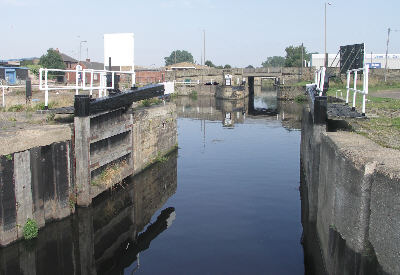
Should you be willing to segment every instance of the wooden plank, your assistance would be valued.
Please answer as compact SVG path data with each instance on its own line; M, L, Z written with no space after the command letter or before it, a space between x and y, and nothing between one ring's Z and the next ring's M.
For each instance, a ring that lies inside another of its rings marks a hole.
M132 153L132 148L133 147L130 146L126 147L121 147L112 151L113 152L104 152L104 153L93 156L90 157L90 171L92 171L111 162L124 156L130 153Z
M31 175L30 164L30 154L28 150L26 151L14 154L14 172L15 188L17 211L17 224L21 226L17 226L18 236L22 238L23 234L22 230L28 218L33 218L32 199Z
M122 133L127 132L131 130L132 123L129 121L127 121L114 126L110 129L107 129L107 131L93 131L91 134L90 143L94 143L96 142Z

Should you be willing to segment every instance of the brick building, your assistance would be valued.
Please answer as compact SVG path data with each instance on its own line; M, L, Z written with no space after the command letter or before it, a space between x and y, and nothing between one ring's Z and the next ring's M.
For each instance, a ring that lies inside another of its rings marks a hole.
M165 81L165 72L164 70L154 69L136 68L135 70L136 78L136 84L141 84L160 83Z

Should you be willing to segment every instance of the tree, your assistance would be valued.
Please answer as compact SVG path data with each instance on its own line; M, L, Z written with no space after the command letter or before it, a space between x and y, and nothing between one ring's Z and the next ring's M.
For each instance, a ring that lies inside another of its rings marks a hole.
M227 64L224 66L224 69L231 69L232 68L231 65Z
M31 73L37 77L39 76L39 69L42 67L39 65L25 65L30 69L28 70L32 72Z
M213 61L208 60L206 62L205 60L205 65L209 67L215 67L215 65L211 62Z
M260 64L264 67L283 67L285 63L285 58L281 56L273 56L271 57L267 57L267 60L261 63L263 64Z
M182 62L188 62L193 63L194 61L192 54L185 50L174 50L168 57L164 57L165 63L166 66Z
M295 47L291 45L285 49L286 53L285 63L285 67L301 67L302 65L302 59L301 61L302 54L302 50L303 52L303 60L310 61L312 53L308 53L305 46L299 46Z
M253 69L255 68L251 65L249 65L245 68Z
M65 69L65 65L61 56L58 51L54 50L51 48L49 49L48 49L46 54L41 56L39 63L39 65L45 68L60 69Z

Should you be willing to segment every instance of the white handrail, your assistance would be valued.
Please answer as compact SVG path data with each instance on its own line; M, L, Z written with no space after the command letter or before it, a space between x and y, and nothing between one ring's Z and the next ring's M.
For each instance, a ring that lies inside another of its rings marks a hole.
M133 71L113 71L103 70L83 69L79 64L75 70L50 69L46 68L39 68L39 90L45 91L45 106L47 109L48 103L48 92L52 90L75 90L76 95L78 95L80 90L89 90L91 96L94 90L99 90L99 97L105 96L108 89L114 89L115 84L114 79L115 74L127 74L132 75L132 85L134 84L135 72ZM75 72L75 85L71 86L59 85L49 85L48 80L48 72L64 72L62 73ZM99 85L94 85L93 80L93 75L99 75ZM111 74L111 86L107 86L107 80L106 78L107 74ZM90 74L90 82L89 86L86 85L86 74Z
M364 68L355 69L347 71L347 82L346 89L347 87L346 104L350 103L349 102L349 95L350 91L353 91L353 101L352 110L355 110L356 98L356 94L359 93L363 95L362 110L362 115L365 116L365 110L366 96L368 93L368 86L369 70L369 66L365 64ZM362 90L358 90L357 87L357 76L359 71L363 71L363 86ZM353 73L354 75L354 79L353 88L350 88L351 74Z
M23 85L2 85L0 81L0 86L2 90L2 107L4 108L6 107L5 102L5 96L6 94L5 89L14 88L24 88L27 86ZM39 86L37 85L32 85L32 87L35 86ZM13 90L9 91L12 92L12 91Z
M323 96L322 95L324 88L325 76L326 72L326 68L325 67L321 67L321 68L315 71L315 81L314 85L316 85L316 89L319 93L319 96Z

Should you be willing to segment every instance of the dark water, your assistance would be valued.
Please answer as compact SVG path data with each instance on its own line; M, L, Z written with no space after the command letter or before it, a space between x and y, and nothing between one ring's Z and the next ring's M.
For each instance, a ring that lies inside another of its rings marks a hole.
M165 163L160 163L127 181L123 188L119 188L97 199L92 207L79 210L72 218L50 225L43 230L35 244L27 245L20 242L0 251L0 274L17 274L35 270L37 274L230 274L304 274L300 196L299 192L300 170L299 164L300 136L298 129L301 108L293 103L279 103L268 93L261 92L255 97L254 108L276 108L276 116L252 116L248 114L248 99L238 102L217 101L213 98L177 98L179 154L172 154Z
M180 115L186 117L178 119L179 144L177 193L168 200L166 205L176 207L176 219L173 225L153 242L151 248L141 253L139 273L146 274L298 274L304 273L302 246L300 242L302 233L299 191L299 163L300 131L287 131L276 117L249 117L241 112L240 105L227 102L215 102L216 108L210 108L207 104L212 106L214 102L208 98L193 100L181 97L177 102ZM232 114L239 122L224 128L226 114L233 110Z

